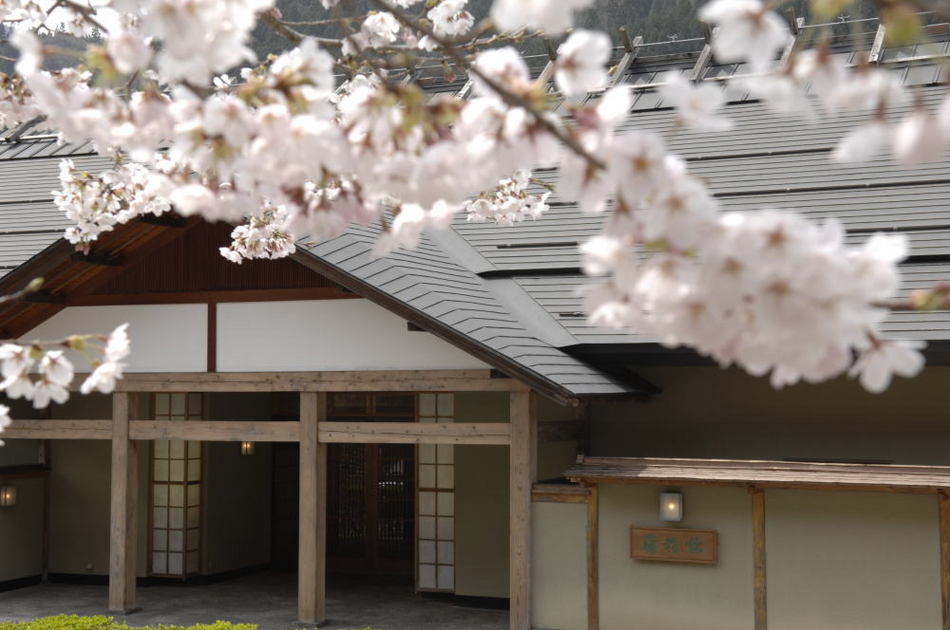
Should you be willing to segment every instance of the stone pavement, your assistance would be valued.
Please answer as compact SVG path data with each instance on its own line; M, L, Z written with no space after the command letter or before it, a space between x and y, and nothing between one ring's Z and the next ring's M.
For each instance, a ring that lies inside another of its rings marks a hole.
M115 618L135 627L162 623L184 625L221 620L259 624L261 630L282 630L302 627L296 621L296 577L292 574L264 572L207 585L177 584L140 587L136 595L141 611ZM507 611L463 606L450 601L419 596L413 593L411 585L389 581L364 581L333 579L328 580L328 624L322 627L331 630L374 628L380 630L502 630L507 628ZM55 614L70 613L85 615L106 614L107 590L105 586L45 584L0 593L0 620L26 620Z

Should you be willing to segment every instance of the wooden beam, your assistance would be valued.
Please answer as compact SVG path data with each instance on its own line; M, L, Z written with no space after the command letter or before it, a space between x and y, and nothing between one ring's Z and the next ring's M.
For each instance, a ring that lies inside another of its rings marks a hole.
M3 439L100 439L107 440L112 438L113 420L15 420L12 425L3 432Z
M127 613L136 609L137 496L138 482L138 462L136 445L130 438L129 426L130 394L116 391L113 395L113 421L111 468L111 502L109 600L109 611Z
M316 287L309 288L227 290L168 292L108 294L82 294L66 298L65 303L70 306L148 304L215 303L271 301L287 301L341 299L352 299L360 297L350 292L334 287Z
M590 492L589 488L584 486L569 484L535 484L532 490L532 501L537 502L576 503L587 503Z
M127 373L117 384L117 391L148 392L265 392L282 391L301 392L416 391L528 391L528 386L515 379L493 377L488 369L478 370L390 370L366 371L261 372ZM72 389L78 389L86 375L80 374L73 380Z
M50 469L48 465L44 464L30 464L28 465L6 466L0 466L0 481L9 481L23 479L43 478L47 477Z
M505 445L510 443L510 425L502 423L426 423L404 422L323 422L320 427L319 440L323 443L432 444L482 444Z
M586 529L587 539L587 606L588 630L599 630L599 614L600 610L599 587L599 489L597 485L589 486L589 494L587 502L587 525Z
M536 449L537 425L532 392L511 392L509 396L511 434L509 452L509 587L510 591L509 630L531 630L531 489L536 477Z
M326 558L327 446L318 440L320 423L326 416L326 393L300 393L300 449L298 583L298 621L309 624L320 624L326 619Z
M942 630L950 630L950 499L946 490L941 490L938 494L939 534L940 554L941 603Z
M754 630L767 630L767 601L765 519L765 498L763 489L752 487L750 491L752 503L753 555L754 578L753 582L754 596Z
M220 442L235 441L284 442L295 442L299 440L301 423L294 421L193 421L171 422L166 420L152 421L139 420L130 422L130 437L135 440L177 439Z

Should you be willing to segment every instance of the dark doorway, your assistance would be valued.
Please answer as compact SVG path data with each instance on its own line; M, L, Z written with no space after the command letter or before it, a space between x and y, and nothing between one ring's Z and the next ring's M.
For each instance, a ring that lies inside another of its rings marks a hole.
M413 576L414 551L414 445L331 444L328 455L328 478L329 484L327 538L328 570L334 573Z
M338 574L412 577L414 573L415 549L415 461L416 449L414 445L332 444L328 446L327 572ZM292 571L297 565L299 462L299 449L297 443L274 444L274 499L272 529L273 567ZM415 396L411 394L348 394L331 394L329 400L328 419L334 421L377 422L415 421Z

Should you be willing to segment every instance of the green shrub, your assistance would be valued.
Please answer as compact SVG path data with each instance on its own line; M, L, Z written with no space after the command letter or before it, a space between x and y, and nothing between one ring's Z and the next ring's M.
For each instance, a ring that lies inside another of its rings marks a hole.
M57 615L24 622L0 622L0 630L257 630L257 624L235 624L223 621L219 621L209 624L198 624L186 627L173 625L160 624L156 626L136 627L131 627L124 623L116 622L113 617L101 616Z

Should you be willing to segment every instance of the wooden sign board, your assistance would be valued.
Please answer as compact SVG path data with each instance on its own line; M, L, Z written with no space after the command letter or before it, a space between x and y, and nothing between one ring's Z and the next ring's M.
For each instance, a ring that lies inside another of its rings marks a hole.
M667 528L643 528L631 527L631 556L634 560L714 565L718 563L718 532L713 530L694 530Z

